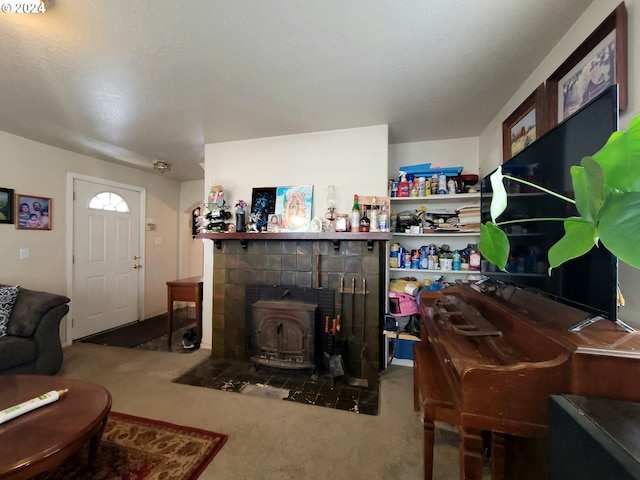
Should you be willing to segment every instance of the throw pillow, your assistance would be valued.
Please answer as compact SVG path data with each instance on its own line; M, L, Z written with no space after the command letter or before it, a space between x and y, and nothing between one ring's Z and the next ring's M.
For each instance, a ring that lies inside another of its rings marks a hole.
M18 295L19 286L2 286L0 289L0 338L6 336L7 330L7 325L12 312L13 307Z

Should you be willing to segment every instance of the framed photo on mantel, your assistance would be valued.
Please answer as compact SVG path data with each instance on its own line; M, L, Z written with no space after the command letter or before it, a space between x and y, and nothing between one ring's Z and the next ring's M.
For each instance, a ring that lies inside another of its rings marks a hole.
M280 226L282 232L308 231L311 223L311 216L313 193L313 185L299 185L295 186L277 186L275 213L278 215Z

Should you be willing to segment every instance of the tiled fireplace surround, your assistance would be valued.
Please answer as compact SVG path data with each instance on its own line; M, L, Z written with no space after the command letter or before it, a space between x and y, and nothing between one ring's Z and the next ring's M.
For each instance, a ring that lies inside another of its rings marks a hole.
M242 241L217 234L213 238L213 294L212 357L248 362L250 355L246 348L245 285L275 285L311 288L317 287L333 289L335 298L335 314L342 314L342 338L346 339L347 348L344 356L349 375L370 379L376 378L381 364L381 341L382 321L384 312L386 244L387 240L374 240L296 239L271 235L269 239L258 238ZM363 317L362 295L351 296L351 284L355 276L357 292L361 290L363 277L366 282L367 294ZM352 335L352 302L355 298L355 335ZM362 352L362 321L365 317L365 348ZM344 281L345 293L340 293L341 277Z

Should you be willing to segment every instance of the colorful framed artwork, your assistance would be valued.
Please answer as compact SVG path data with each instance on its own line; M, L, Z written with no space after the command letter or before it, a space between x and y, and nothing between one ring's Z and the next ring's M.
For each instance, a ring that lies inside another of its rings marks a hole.
M548 130L548 124L545 105L545 86L542 84L503 122L502 128L503 132L503 163L511 158L536 140L537 138Z
M2 188L0 186L0 224L9 224L14 223L14 209L13 205L14 195L14 189Z
M249 217L250 222L254 223L258 231L267 230L269 215L275 213L276 197L276 187L260 187L258 188L253 188L252 192L251 209Z
M277 186L276 203L275 211L280 221L281 232L308 231L310 226L312 205L313 189L313 185L300 185L298 186Z
M52 230L52 200L51 198L19 194L15 194L15 225L17 229L32 230Z
M549 107L551 111L551 117L555 122L560 123L588 103L602 92L615 83L619 85L619 110L624 110L628 104L627 87L627 12L624 2L618 6L548 79L549 93Z

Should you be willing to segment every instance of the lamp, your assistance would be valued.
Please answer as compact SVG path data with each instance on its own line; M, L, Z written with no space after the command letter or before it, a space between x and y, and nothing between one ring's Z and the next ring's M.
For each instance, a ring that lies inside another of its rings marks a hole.
M153 169L154 169L164 174L166 172L171 170L171 164L165 161L159 160L154 160L153 163Z

